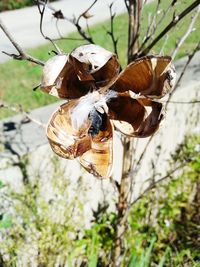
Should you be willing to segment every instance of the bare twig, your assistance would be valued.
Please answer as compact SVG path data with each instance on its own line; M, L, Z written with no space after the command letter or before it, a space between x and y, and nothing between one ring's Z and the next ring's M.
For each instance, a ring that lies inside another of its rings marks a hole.
M39 4L46 7L52 11L52 14L57 20L61 19L65 20L69 22L75 26L78 32L78 33L84 38L80 40L85 40L89 42L90 43L94 43L94 42L90 34L88 36L88 33L81 27L80 22L79 24L81 18L84 17L85 19L85 14L93 7L98 0L95 0L86 11L85 11L79 15L79 16L77 20L75 17L72 19L66 17L61 10L57 10L50 5L48 4L46 0L42 1L43 0L36 0L39 6ZM53 38L55 39L50 39L50 41L59 40L59 38ZM57 25L56 25L59 36L61 36L60 32L58 29ZM41 11L43 10L39 9L40 14L43 12ZM62 41L63 40L68 38L65 38L61 37ZM47 37L43 35L45 39L49 39Z
M164 103L164 101L160 103L176 104L199 104L200 102L200 100L196 100L192 101L166 101Z
M200 0L196 0L182 12L178 15L173 17L172 21L167 25L164 29L149 45L141 51L139 52L139 56L142 56L148 54L148 53L155 45L158 42L174 27L187 15L200 4Z
M23 110L22 106L15 107L7 104L3 102L0 102L0 108L4 108L8 109L17 113L21 113L24 117L30 121L31 121L39 125L40 127L41 125L44 129L46 127L45 124L44 124L31 116L26 112Z
M193 28L194 24L196 21L199 15L200 9L200 5L197 9L196 13L192 16L191 21L191 23L190 23L188 28L184 35L182 36L176 45L176 46L171 56L172 58L173 59L174 59L177 53L184 42L189 35L194 29Z
M44 66L44 62L41 61L31 56L25 52L17 42L16 42L11 34L3 23L1 19L0 20L0 27L8 38L12 44L16 49L19 53L19 55L15 54L11 54L4 51L1 51L5 54L17 60L26 60L35 63L39 65Z
M61 51L54 41L43 33L43 21L45 10L47 3L48 0L44 0L44 2L42 6L42 7L41 9L40 2L42 2L38 0L38 8L40 15L40 30L41 34L44 38L45 39L50 41L58 53L59 54L61 54Z
M144 40L142 44L139 49L141 50L149 39L153 36L152 32L156 27L154 26L156 23L157 26L156 22L157 14L158 13L161 1L162 0L158 0L157 3L155 12L153 17L149 23L149 27L148 25Z
M155 33L157 29L157 25L160 25L165 18L168 14L169 12L173 7L177 1L178 0L172 0L172 1L169 5L167 9L163 11L163 13L159 20L155 23L154 27L152 28L150 33L149 34L148 36L147 34L144 40L139 49L140 52L147 43L150 39L150 38L152 39L155 34Z
M64 40L69 40L78 41L82 41L85 39L83 38L76 38L64 37L61 33L59 29L58 24L59 19L57 19L56 23L56 27L59 37L60 38L52 38L53 41Z
M125 5L127 9L128 12L129 10L129 0L124 0Z
M143 6L142 0L135 1L131 0L130 0L128 2L127 0L128 8L129 23L128 36L128 63L135 59L137 56L139 44L139 38L140 20L142 8L142 4Z
M94 41L91 35L85 32L81 26L80 27L80 23L79 23L81 18L86 16L84 15L87 14L90 10L96 3L99 0L95 0L82 14L81 13L77 19L74 18L73 20L73 24L76 26L77 30L82 37L87 41L90 43L94 44Z
M123 137L122 141L124 149L122 176L120 184L118 187L118 193L119 195L117 205L117 221L115 227L115 239L112 250L112 267L116 267L121 266L121 265L120 259L123 254L124 246L123 240L124 242L124 234L127 228L127 221L128 211L127 213L129 195L131 183L130 173L132 168L133 156L132 149L133 151L133 139L128 137Z
M114 52L118 57L117 43L118 45L118 38L115 38L114 31L114 19L116 15L116 13L113 13L112 9L113 5L113 4L112 2L109 6L110 14L110 31L107 31L107 32L110 36L113 44Z
M80 20L83 16L84 17L85 14L89 12L91 8L95 5L98 0L94 0L94 2L81 14L79 16L77 20L78 25Z
M184 167L185 167L186 162L183 162L185 163L182 163L174 169L167 173L166 175L161 178L157 180L153 180L155 181L149 185L140 195L139 193L139 196L132 201L129 208L144 196L148 192L154 188L163 181L172 177L170 176L175 173L177 171L183 168ZM191 162L189 161L188 161L187 162ZM150 180L149 178L148 180Z
M165 39L159 53L161 56L163 54L165 46L166 46L169 36L170 35L166 34Z
M170 100L177 89L181 81L188 66L196 53L200 48L200 42L199 42L192 52L190 52L192 53L188 55L188 61L187 59L185 66L184 64L184 68L183 68L181 73L174 87L174 89L169 95L169 97L167 101L166 108L167 106L170 102Z

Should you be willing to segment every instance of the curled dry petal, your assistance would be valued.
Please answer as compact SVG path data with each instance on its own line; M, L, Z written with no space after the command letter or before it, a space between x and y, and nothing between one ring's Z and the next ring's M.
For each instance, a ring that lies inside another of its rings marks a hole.
M114 97L110 99L107 103L107 104L109 108L109 115L110 119L117 121L122 121L126 122L130 124L131 132L136 131L144 120L145 112L145 108L135 99L131 98L129 94L120 95L120 94L116 97Z
M63 93L60 89L57 83L58 82L57 79L58 78L68 59L68 55L62 54L64 55L57 55L51 58L46 62L44 67L43 70L43 74L41 82L41 89L46 92L54 96L63 98L62 97Z
M106 114L102 115L101 125L95 125L96 122L93 114L97 113L95 106L96 101L98 104L99 95L96 91L90 95L85 96L80 99L76 99L62 105L52 116L47 127L47 136L54 152L64 158L73 159L80 156L80 162L86 170L98 177L109 177L112 165L112 138L113 132L112 125ZM96 127L97 128L92 135L91 126Z
M149 56L138 59L130 64L119 75L119 64L114 54L96 45L91 44L81 46L72 51L70 55L58 55L49 60L45 64L41 86L44 91L60 98L70 99L70 101L62 105L52 116L47 127L47 136L54 152L64 158L72 159L77 158L85 169L94 175L100 177L109 177L112 168L113 154L113 123L124 134L135 137L147 137L155 133L158 128L163 117L163 105L153 99L162 97L172 89L175 83L175 71L170 57L156 56Z
M89 66L90 66L89 71L90 73L94 73L99 70L113 57L113 53L97 45L91 44L87 45L84 45L79 47L72 51L71 56L75 58L80 62Z
M121 72L113 86L112 89L117 91L122 92L130 90L136 94L139 94L151 98L160 98L169 92L173 88L175 81L175 70L170 57L166 56L146 56L135 61L127 66L124 71Z
M105 128L101 131L100 131L98 135L93 138L92 137L91 149L89 150L80 157L80 162L84 168L95 176L104 178L108 178L110 175L112 170L113 156L113 132L112 125L108 118L107 119L107 120Z
M47 129L47 136L49 140L51 146L54 152L60 156L64 158L73 159L81 155L91 147L91 142L90 137L86 134L90 126L89 121L85 120L79 129L75 129L72 119L71 113L76 105L77 100L73 100L68 103L64 104L55 112L53 114L48 124Z
M152 135L158 128L161 121L163 117L163 107L161 103L156 102L144 97L142 98L133 99L128 92L124 93L118 93L118 96L111 98L107 103L109 110L109 118L114 120L114 125L123 133L130 136L137 137L146 137Z
M112 53L97 45L90 44L81 46L74 50L71 54L67 55L58 55L47 61L44 68L42 80L41 85L42 90L50 94L60 98L71 99L78 98L85 95L90 91L98 90L101 87L110 86L116 78L119 72L119 64L115 55Z

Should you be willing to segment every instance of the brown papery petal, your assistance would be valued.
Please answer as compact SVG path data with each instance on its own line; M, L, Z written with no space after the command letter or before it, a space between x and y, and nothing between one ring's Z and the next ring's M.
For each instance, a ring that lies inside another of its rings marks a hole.
M116 56L112 56L108 61L101 69L96 72L95 72L91 75L94 77L97 88L103 87L108 86L106 87L110 87L116 79L119 73L120 67L117 59Z
M173 65L171 62L171 58L167 56L147 56L136 60L127 66L124 71L122 71L113 86L112 89L117 91L122 92L130 90L137 94L139 94L153 98L160 98L170 91L173 87L175 83L175 70Z
M43 71L43 75L41 83L41 89L46 92L50 94L59 98L67 99L71 99L78 98L88 93L93 87L93 83L90 82L95 79L90 75L92 79L88 79L81 83L77 75L76 64L73 64L73 62L69 62L71 57L67 55L57 55L47 61L44 67Z
M79 47L72 51L71 56L75 58L79 61L89 66L89 72L92 73L96 72L104 66L109 60L113 55L113 53L97 45L91 44L87 44L89 45L83 45Z
M111 123L108 118L107 120L107 124L104 130L99 132L98 136L93 137L92 140L91 149L84 153L79 159L82 166L89 172L95 176L101 178L106 178L110 177L111 172L112 168L113 158L113 128Z
M141 103L143 102L144 105L149 107L147 109L146 107L147 113L147 114L137 130L135 131L133 127L132 128L130 124L123 122L117 121L115 122L115 126L123 133L131 136L141 138L150 136L154 134L158 129L161 121L162 121L163 117L163 107L161 103L150 101L152 100L142 100ZM148 111L150 107L151 111Z
M61 55L57 55L51 58L46 62L44 67L43 70L43 74L41 82L41 89L46 92L54 96L59 97L60 97L59 94L63 95L62 91L58 92L55 86L56 80L59 76L65 65L68 60L68 55L63 54Z
M80 63L80 67L77 61L72 59L70 55L69 57L69 61L65 64L65 66L56 81L57 87L57 91L60 92L59 96L61 96L61 91L62 93L62 98L71 99L79 98L85 95L90 91L94 90L94 80L92 76L88 74L85 74L81 67L82 67Z
M127 133L127 130L125 130L126 135L127 134L131 134L133 130L137 130L143 121L144 119L145 113L145 109L137 100L133 99L127 94L128 95L119 95L116 97L111 98L107 104L109 108L109 115L110 119L115 120L126 122L127 123L123 123L123 125L126 125L126 129L130 129L130 133ZM123 127L120 127L120 131L124 132L123 131Z
M91 79L91 75L94 78L97 88L106 86L111 85L116 78L119 73L119 71L120 67L117 59L115 55L109 51L97 45L91 44L87 45L84 45L77 48L71 53L71 57L76 59L77 73L79 77L79 79L84 81L85 80Z
M51 146L54 152L60 156L64 158L72 159L80 156L84 153L91 148L91 137L87 135L88 129L90 126L89 122L85 121L81 127L76 130L73 125L71 113L74 108L77 104L79 100L73 100L68 103L62 105L52 116L47 126L47 136Z

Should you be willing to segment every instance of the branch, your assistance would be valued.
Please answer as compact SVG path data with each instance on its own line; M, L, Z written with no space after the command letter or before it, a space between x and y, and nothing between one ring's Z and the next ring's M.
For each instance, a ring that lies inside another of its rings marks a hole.
M112 263L112 267L117 267L121 266L121 259L124 252L124 234L127 228L128 206L128 201L131 183L131 178L129 174L132 168L133 158L133 139L129 137L123 137L122 140L124 150L123 152L124 156L123 157L122 174L121 181L118 187L118 191L117 214L117 218L115 228L115 239L113 243L112 252L111 250Z
M94 41L90 34L88 35L83 29L80 25L79 22L82 17L86 18L87 19L88 19L87 15L91 8L95 5L98 0L95 0L82 14L81 13L76 21L75 17L73 20L73 24L76 26L77 30L82 37L87 41L92 44L94 44Z
M54 41L43 33L43 22L44 14L47 3L48 0L44 0L44 2L42 8L42 10L40 6L41 1L37 0L37 4L40 15L40 30L41 34L44 38L45 39L51 42L54 47L58 53L59 54L61 54L61 51Z
M174 169L172 170L167 174L161 178L155 181L148 186L137 198L132 201L129 208L139 200L148 192L154 188L160 183L165 180L172 177L170 176L175 173L178 170L182 169L182 168L186 166L184 165L192 160L187 160L189 161L186 161L181 164Z
M154 27L148 37L147 35L147 38L145 38L140 48L139 49L140 52L146 44L149 40L149 39L153 37L157 29L157 25L160 25L169 12L175 4L178 1L176 0L172 0L172 1L169 5L167 9L163 11L163 15L161 16L159 20Z
M44 62L41 61L31 56L24 51L18 43L17 43L9 32L5 25L3 23L1 19L0 20L0 27L5 34L8 38L12 44L16 49L19 53L19 55L15 54L11 54L4 51L1 52L17 60L26 60L35 63L39 65L44 66Z
M199 15L200 10L200 6L198 6L196 14L192 16L191 21L191 23L190 23L188 28L184 35L182 36L176 45L175 49L172 54L171 56L173 60L174 59L178 51L186 39L193 30L194 23L196 22L197 18Z
M31 121L39 125L40 127L41 125L44 129L46 127L45 124L44 124L36 119L31 117L28 113L23 110L22 106L14 107L2 102L0 102L0 108L4 108L8 109L17 113L20 113L25 116L26 119L28 119L28 121Z
M139 56L142 56L148 54L148 53L155 45L158 42L165 36L168 31L169 31L174 27L187 15L195 8L200 4L200 0L196 0L182 12L178 15L173 17L172 21L168 24L160 34L147 46L144 50L140 51Z
M85 17L85 16L96 3L98 0L94 0L94 2L81 14L79 16L77 20L78 25L79 23L79 22L81 18L81 17Z
M174 87L174 89L169 95L169 97L167 101L166 108L169 102L170 104L170 100L177 89L181 81L188 66L196 53L200 48L200 42L199 42L192 52L192 53L188 55L188 59L179 77L179 78L176 83Z
M90 34L88 36L88 33L80 26L79 22L82 17L86 18L87 19L89 18L88 14L89 10L93 7L98 0L95 0L83 13L79 15L78 19L75 18L75 17L72 19L67 18L63 13L61 10L57 10L47 3L47 0L41 1L43 0L35 0L38 4L39 11L41 15L41 22L43 18L42 12L44 11L39 8L39 4L44 6L52 11L52 15L58 20L61 19L65 20L69 22L75 26L78 32L78 33L84 38L80 40L85 40L89 42L90 43L94 44L94 42ZM54 39L51 39L45 36L41 31L42 34L44 38L50 40L53 44L55 47L55 43L52 42L55 40L59 40L58 38ZM61 36L60 32L58 29L57 25L56 25L59 36ZM69 38L65 38L61 37L60 39L64 40ZM58 48L59 47L55 48L58 49Z
M159 55L163 55L165 47L167 43L169 36L167 33L166 36L162 46L160 50Z
M142 4L142 0L135 1L131 0L129 0L128 12L129 20L128 39L128 63L129 63L137 57L139 45L139 36L140 24L141 20L140 20L142 8L143 2Z
M114 52L118 57L117 43L118 45L118 37L116 40L114 33L114 19L116 15L116 14L112 12L113 3L112 2L109 6L110 14L110 31L107 31L107 34L109 34L111 38L113 44Z
M156 21L157 13L158 13L161 1L162 0L158 0L157 3L156 9L153 17L151 21L149 21L149 26L148 26L144 40L141 45L139 49L139 51L143 48L146 43L152 36L153 29L157 28L155 27L154 26L154 25Z

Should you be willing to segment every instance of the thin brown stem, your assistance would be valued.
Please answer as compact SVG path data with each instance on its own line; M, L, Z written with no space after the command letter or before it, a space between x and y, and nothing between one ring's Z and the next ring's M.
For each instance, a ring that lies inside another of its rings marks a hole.
M120 258L121 259L124 253L124 235L126 231L127 227L127 222L128 214L127 210L129 205L128 206L129 192L130 194L131 180L130 173L132 168L133 156L133 139L128 137L123 137L122 142L123 142L124 152L123 161L122 176L120 185L118 187L118 192L117 213L117 220L115 228L115 239L112 251L112 267L116 267L120 266L121 262Z
M27 111L26 113L23 108L21 107L23 106L17 106L19 107L12 106L6 103L2 102L0 102L0 108L5 108L17 113L21 113L24 117L30 121L31 121L44 128L46 127L45 124L44 124L36 119L29 115Z
M157 3L156 9L153 17L149 23L149 27L148 25L144 40L142 44L139 49L140 51L143 48L147 41L151 38L153 34L152 33L155 24L158 11L160 6L161 0L158 0Z
M177 53L184 42L189 35L193 30L194 23L195 23L199 15L200 9L200 5L197 9L196 13L192 16L191 21L191 22L188 27L187 31L185 33L179 40L177 43L175 48L171 56L172 58L173 59L174 59Z
M19 54L14 54L8 53L4 51L2 51L3 53L17 60L26 60L35 63L39 65L44 66L44 62L41 61L31 56L25 52L17 42L16 42L11 34L3 23L1 19L0 20L0 27L14 47L15 47Z
M112 2L109 6L110 14L110 31L107 31L107 32L111 38L113 44L114 52L118 57L118 51L117 46L118 42L118 38L115 38L114 31L114 19L116 15L117 14L113 13L112 8L113 4Z
M188 55L188 59L185 64L183 69L182 70L181 74L180 74L178 79L174 87L174 89L169 95L169 97L167 101L166 108L170 102L170 100L177 89L183 77L188 66L192 60L197 51L200 49L200 42L199 42L192 52L190 52L192 53Z
M182 163L178 166L169 172L164 176L161 178L157 180L154 180L152 184L151 182L150 185L140 194L139 195L139 196L132 201L130 206L134 205L137 201L141 199L144 195L154 188L163 181L172 177L170 176L175 173L177 171L181 169L185 166L186 162L185 162L183 163ZM189 162L188 160L187 162Z
M79 23L79 22L81 18L82 17L87 13L89 12L91 8L95 5L98 0L94 0L94 2L81 14L79 16L77 20L78 25Z
M160 34L149 44L146 48L139 52L139 56L143 56L147 54L170 30L174 27L187 15L193 10L200 4L200 0L196 0L182 12L178 15L173 17L172 21L168 24Z
M51 42L54 47L59 55L60 53L61 55L61 51L54 41L43 33L43 20L46 7L47 3L48 0L44 0L44 2L41 8L39 1L39 0L38 1L38 8L40 15L40 32L41 34L44 38L45 39Z
M141 20L140 20L142 8L142 0L137 0L139 1L133 0L129 0L128 3L128 12L129 20L128 39L128 63L129 63L137 57L138 50L139 44L139 36L140 24Z

